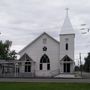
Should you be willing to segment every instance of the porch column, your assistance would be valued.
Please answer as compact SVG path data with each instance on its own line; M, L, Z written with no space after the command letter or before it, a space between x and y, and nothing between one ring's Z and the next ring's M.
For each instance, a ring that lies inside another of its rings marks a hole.
M31 64L31 72L33 75L34 77L35 75L35 62L32 61Z
M16 78L16 62L15 64L15 67L14 74Z
M15 63L15 77L18 76L18 63Z
M62 62L60 62L60 73L63 73L64 72L63 68L64 70L64 63Z

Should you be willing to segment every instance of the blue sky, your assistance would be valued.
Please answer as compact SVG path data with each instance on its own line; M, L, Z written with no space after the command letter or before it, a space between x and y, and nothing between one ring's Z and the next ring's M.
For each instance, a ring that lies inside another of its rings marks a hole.
M84 53L88 53L86 52L90 51L90 33L85 34L85 35L80 33L83 33L79 30L83 27L88 28L90 28L90 0L53 0L0 0L0 31L2 34L0 35L0 39L3 40L7 40L7 39L12 41L13 42L12 49L14 49L18 52L20 50L41 34L41 33L46 32L56 39L59 40L59 36L61 28L62 25L65 17L65 8L70 8L69 12L69 16L72 23L74 29L76 33L75 50L75 55L76 59L78 58L79 54L79 52ZM87 25L85 26L81 26L84 22Z

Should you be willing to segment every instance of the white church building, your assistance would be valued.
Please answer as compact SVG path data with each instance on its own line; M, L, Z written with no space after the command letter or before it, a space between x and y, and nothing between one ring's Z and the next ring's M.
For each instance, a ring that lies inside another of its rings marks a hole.
M56 40L45 32L43 33L37 38L29 44L19 52L20 57L19 61L23 63L20 63L19 65L19 72L20 74L29 76L30 75L38 77L51 77L59 75L62 73L66 74L69 73L74 73L74 68L75 64L74 59L74 46L75 34L71 23L68 15L68 13L67 11L66 17L64 21L64 23L61 29L60 36L59 34L60 41L58 41Z

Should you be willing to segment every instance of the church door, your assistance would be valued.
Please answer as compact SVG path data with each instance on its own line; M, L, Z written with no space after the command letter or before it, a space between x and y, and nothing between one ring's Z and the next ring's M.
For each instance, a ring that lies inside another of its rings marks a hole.
M66 64L65 62L63 66L64 66L63 69L64 67L64 72L66 72Z
M40 62L40 70L50 70L50 62L49 57L45 54L41 57Z
M47 70L47 63L43 63L43 70Z
M67 63L67 72L70 72L70 63Z
M70 71L70 63L64 63L63 68L64 68L64 72L67 73L71 72Z

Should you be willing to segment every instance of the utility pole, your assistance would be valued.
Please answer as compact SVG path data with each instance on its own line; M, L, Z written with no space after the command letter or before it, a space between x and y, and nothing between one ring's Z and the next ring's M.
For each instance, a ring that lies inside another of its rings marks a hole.
M80 61L80 66L81 78L82 76L82 66L81 57L81 53L79 53Z

